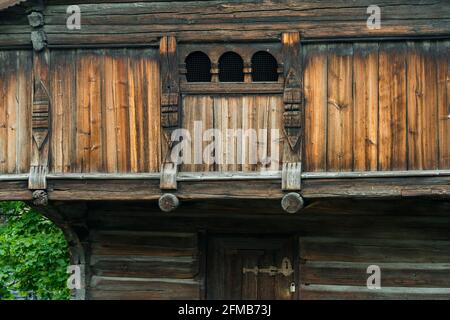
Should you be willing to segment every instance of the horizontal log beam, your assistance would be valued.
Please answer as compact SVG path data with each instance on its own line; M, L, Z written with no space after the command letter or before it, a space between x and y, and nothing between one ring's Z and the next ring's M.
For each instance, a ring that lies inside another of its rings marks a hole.
M422 176L417 172L417 176L389 176L373 177L361 176L339 177L322 178L316 173L305 173L305 177L310 174L311 178L305 178L302 187L301 196L306 199L341 198L393 198L424 197L444 199L450 199L450 176L448 171L436 173L434 177L430 171L427 176ZM49 200L70 201L81 200L85 201L104 200L108 201L123 200L157 200L164 193L160 190L158 174L127 175L106 178L107 175L68 175L67 177L55 175L48 175L48 188ZM209 174L180 173L178 180L178 190L173 192L180 200L215 199L281 199L285 194L281 189L281 177L274 175L259 176L255 173L228 174L224 176ZM31 200L32 195L26 188L26 179L20 175L19 180L14 181L1 179L0 188L0 200Z
M176 2L170 1L142 2L137 5L133 2L107 3L78 3L82 13L81 30L68 30L66 26L67 4L49 3L44 13L46 23L45 28L50 46L67 45L102 45L138 43L156 43L161 36L169 34L176 36L180 42L211 41L249 41L254 40L269 41L278 41L282 32L298 31L302 32L302 40L350 38L399 37L450 36L450 4L444 0L430 0L411 3L406 0L381 0L376 3L381 8L381 28L371 29L367 27L367 7L373 4L371 0L362 0L350 3L330 0L320 1L287 1L265 2L251 1L190 1ZM0 46L26 45L30 40L30 31L23 17L25 13L18 6L0 12Z

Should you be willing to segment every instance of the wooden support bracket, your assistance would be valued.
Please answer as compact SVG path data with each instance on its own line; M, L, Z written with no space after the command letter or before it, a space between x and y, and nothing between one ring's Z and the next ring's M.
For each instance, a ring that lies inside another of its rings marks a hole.
M176 164L172 163L166 163L161 166L161 168L160 189L165 190L176 190L177 188L177 179L178 167Z
M301 166L301 162L297 162L299 163L283 163L282 174L282 190L289 191L296 191L301 190L301 172L302 174Z

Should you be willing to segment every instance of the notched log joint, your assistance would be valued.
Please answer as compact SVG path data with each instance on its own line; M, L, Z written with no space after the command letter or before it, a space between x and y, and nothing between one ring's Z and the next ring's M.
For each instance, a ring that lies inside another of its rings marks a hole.
M44 30L44 17L43 12L44 8L44 4L42 0L36 0L31 2L31 6L27 10L29 13L27 17L29 24L32 28L30 37L33 47L34 51L41 51L47 47L47 36Z

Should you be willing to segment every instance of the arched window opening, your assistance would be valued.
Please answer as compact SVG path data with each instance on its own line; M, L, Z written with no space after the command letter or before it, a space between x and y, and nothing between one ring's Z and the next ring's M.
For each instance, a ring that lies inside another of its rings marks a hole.
M243 82L244 80L243 65L243 61L240 55L234 52L226 52L220 57L219 62L219 82Z
M211 62L208 56L204 53L200 51L190 53L185 59L186 69L186 78L187 82L211 82Z
M270 53L263 51L259 51L254 54L252 58L252 82L263 82L278 81L278 64L276 60Z

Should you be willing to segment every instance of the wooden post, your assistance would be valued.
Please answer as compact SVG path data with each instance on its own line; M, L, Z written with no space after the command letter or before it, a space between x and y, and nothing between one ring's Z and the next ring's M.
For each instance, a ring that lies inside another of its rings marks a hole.
M283 97L284 105L284 111L283 115L284 125L283 125L288 144L293 152L299 151L301 153L303 142L304 110L303 87L303 74L301 62L301 55L300 32L289 32L282 34L282 48L284 67L284 76L285 80Z
M30 25L33 29L31 36L34 50L33 67L32 115L32 145L30 171L28 188L35 191L32 196L36 205L46 205L48 200L46 190L47 186L46 177L48 170L49 146L48 135L49 137L49 127L50 95L49 72L50 55L47 48L46 37L43 28L44 22L42 1L39 1L37 5L31 8L28 17Z
M177 55L177 44L175 36L163 36L160 41L160 48L161 82L161 109L162 145L162 156L163 163L169 161L170 155L170 151L172 146L171 137L172 132L179 127L180 120L179 107L179 77Z

